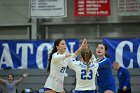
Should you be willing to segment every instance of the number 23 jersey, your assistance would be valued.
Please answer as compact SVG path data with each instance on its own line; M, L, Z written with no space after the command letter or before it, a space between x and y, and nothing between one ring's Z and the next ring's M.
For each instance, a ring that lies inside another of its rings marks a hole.
M98 67L98 63L95 63L95 60L91 60L91 63L89 64L89 68L87 68L87 65L80 61L77 61L73 58L71 58L68 63L68 67L71 69L73 69L76 73L76 85L75 90L84 90L82 91L87 90L95 90L96 88L95 83L95 79Z

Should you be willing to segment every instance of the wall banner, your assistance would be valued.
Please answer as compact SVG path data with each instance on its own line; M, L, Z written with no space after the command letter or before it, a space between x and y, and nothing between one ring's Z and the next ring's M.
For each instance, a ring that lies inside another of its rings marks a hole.
M115 60L119 62L121 66L129 68L139 68L140 66L140 38L136 38L124 39L116 39L104 38L103 41L105 43L108 45L108 52L113 62Z
M140 0L118 0L118 15L121 16L139 16L140 14Z
M45 17L45 18L60 17L66 17L67 15L67 0L30 0L30 9L31 17L36 17L41 18Z
M7 68L23 69L34 68L43 69L47 68L48 56L52 49L53 43L53 41L45 41L37 40L39 41L22 40L15 40L17 41L11 40L0 40L0 68L9 69ZM76 50L78 49L79 45L79 40L73 39L68 39L67 41L66 39L67 48L66 52L68 52L72 53Z
M110 0L75 0L75 16L109 16L110 14Z

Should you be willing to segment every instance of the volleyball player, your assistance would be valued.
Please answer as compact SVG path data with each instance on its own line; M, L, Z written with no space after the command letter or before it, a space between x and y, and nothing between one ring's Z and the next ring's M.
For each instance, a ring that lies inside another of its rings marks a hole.
M83 49L81 52L80 57L81 55L81 60L79 61L77 61L73 58L68 59L70 58L65 59L66 62L68 62L68 67L72 69L76 72L76 82L75 93L95 93L96 86L95 85L95 77L97 72L98 64L99 63L95 63L96 61L95 57L93 57L93 58L91 57L93 56L92 53L92 51L91 50L87 48L88 49ZM91 60L91 59L92 58L93 59Z
M116 85L115 80L112 74L112 63L110 59L109 60L109 55L107 53L107 49L108 51L107 45L103 43L102 43L98 44L98 45L96 49L96 53L98 57L97 60L97 61L99 64L98 72L97 81L98 89L99 93L116 93Z
M87 47L87 42L85 38L82 43L82 44L77 51L73 54L72 55L68 53L69 54L65 54L66 47L66 43L64 39L58 39L54 42L54 46L52 52L50 53L49 62L49 68L48 66L50 73L44 86L44 90L45 92L43 93L55 93L57 92L64 93L63 85L64 81L65 72L67 67L67 63L64 62L64 59L71 56L72 57L76 57L76 55L78 55L83 48Z

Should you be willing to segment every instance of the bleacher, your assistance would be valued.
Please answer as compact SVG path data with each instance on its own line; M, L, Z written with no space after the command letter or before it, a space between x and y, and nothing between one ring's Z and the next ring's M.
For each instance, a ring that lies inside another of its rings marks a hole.
M43 88L43 87L48 75L47 71L44 69L6 69L8 70L1 69L0 72L0 76L5 79L7 79L7 75L10 73L13 73L15 75L15 79L21 78L19 77L24 73L28 72L29 74L29 76L23 80L21 84L17 87L18 93L21 93L22 90L30 88L34 90L35 91L36 91ZM131 77L132 91L132 93L139 93L140 89L139 90L140 86L140 70L139 68L137 69L129 69ZM64 88L65 88L66 93L71 93L72 89L74 89L75 85L75 72L73 70L67 69L67 73L69 74L68 77L65 78ZM0 90L5 91L5 87L1 84L0 85ZM117 80L115 73L114 74L114 75L116 79L116 82ZM118 86L118 82L117 81L117 86Z
M14 74L15 75L15 79L19 79L22 75L24 73L29 73L29 76L22 81L22 83L17 86L17 89L19 93L25 89L29 89L30 88L34 90L35 91L36 91L43 88L44 85L46 81L48 74L46 70L38 69L6 69L8 70L1 69L0 71L0 75L3 79L7 79L7 75L10 73ZM65 84L64 86L66 93L71 93L71 91L74 87L75 83L75 74L73 70L69 70L68 68L67 73L69 73L69 76L65 78ZM5 91L5 87L1 84L0 85L0 90L1 88L3 92Z

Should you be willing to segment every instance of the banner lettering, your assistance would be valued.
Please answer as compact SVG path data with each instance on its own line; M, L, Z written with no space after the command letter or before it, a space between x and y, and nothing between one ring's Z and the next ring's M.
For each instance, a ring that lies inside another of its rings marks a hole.
M108 52L111 57L112 61L116 61L115 60L119 62L121 66L129 68L139 68L140 66L140 38L123 39L114 39L104 38L103 41L104 42L108 45L108 50L109 48Z
M48 56L52 49L53 43L53 41L48 41L50 42L44 41L38 41L22 40L15 41L9 40L1 40L0 43L0 68L13 68L22 69L33 68L37 68L42 69L47 68ZM66 39L67 48L66 52L68 52L72 53L76 50L78 49L79 45L79 40L71 39L67 40Z

